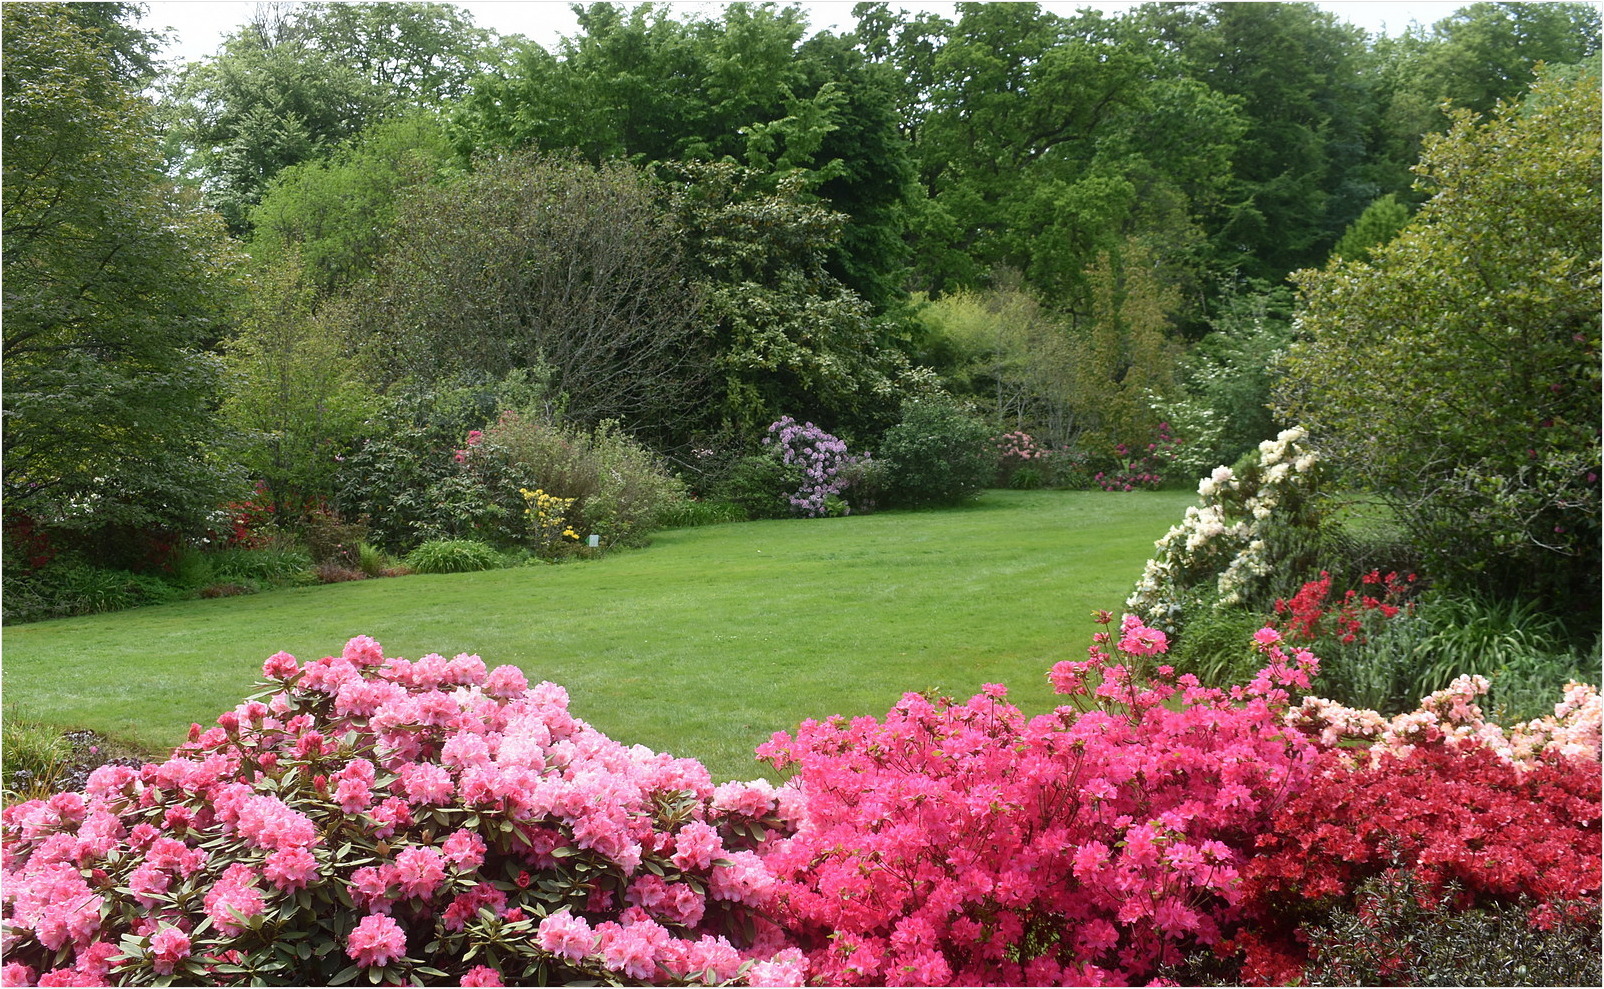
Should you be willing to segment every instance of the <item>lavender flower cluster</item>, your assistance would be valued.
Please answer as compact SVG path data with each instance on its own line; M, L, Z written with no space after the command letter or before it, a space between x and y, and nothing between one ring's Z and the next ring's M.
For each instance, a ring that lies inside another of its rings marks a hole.
M769 435L762 442L779 450L784 464L800 466L803 470L803 480L798 489L787 496L794 512L805 517L822 517L833 513L828 499L841 496L849 484L845 469L869 459L869 454L858 455L850 454L844 441L809 422L799 424L788 415L769 426ZM850 507L843 505L839 510L844 514L850 512Z

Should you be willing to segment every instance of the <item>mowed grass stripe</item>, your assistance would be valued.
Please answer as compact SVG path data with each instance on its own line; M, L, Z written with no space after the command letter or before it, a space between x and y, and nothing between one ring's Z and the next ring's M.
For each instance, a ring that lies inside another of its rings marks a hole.
M8 715L96 730L158 751L181 741L191 721L207 724L246 696L265 658L281 648L306 661L334 652L352 635L372 634L392 657L469 652L567 687L575 713L620 741L702 759L720 779L762 775L751 749L776 731L831 714L879 716L906 691L932 688L965 698L987 682L1003 682L1026 711L1046 711L1054 703L1044 675L1054 661L1082 656L1090 640L1092 609L1119 609L1151 549L1194 497L1188 492L991 492L957 510L734 524L659 533L650 548L583 564L359 582L173 605L7 628L4 632L3 699Z

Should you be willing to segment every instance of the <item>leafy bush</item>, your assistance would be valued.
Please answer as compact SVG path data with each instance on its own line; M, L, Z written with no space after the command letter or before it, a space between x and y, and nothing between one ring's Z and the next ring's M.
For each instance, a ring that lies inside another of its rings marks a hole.
M1601 984L1600 933L1596 910L1580 903L1544 927L1531 922L1531 902L1495 903L1473 909L1454 909L1458 890L1452 885L1439 894L1425 887L1413 870L1406 868L1362 883L1351 905L1333 910L1327 919L1309 928L1311 962L1302 984L1317 986L1431 984L1448 976L1456 986L1588 986Z
M845 442L809 422L800 424L787 415L770 425L763 442L784 466L800 469L800 484L785 494L791 514L812 517L843 515L851 511L847 493L850 481L859 475L852 472L853 467L870 458L850 454Z
M949 399L929 397L902 403L901 422L887 430L880 443L879 456L890 463L886 502L897 507L924 507L956 504L980 492L993 478L997 466L991 434L985 423Z
M727 501L685 498L664 507L657 517L657 525L662 528L687 528L744 521L748 518L748 513L737 504Z
M581 538L596 533L606 545L638 545L656 525L660 511L684 498L684 484L670 474L656 455L622 431L617 422L607 421L590 430L557 425L540 418L507 411L461 452L468 472L488 472L482 483L498 497L511 500L513 508L508 517L521 521L519 542L540 549L551 545L541 534L538 513L531 518L522 490L540 490L550 497L568 500L563 522ZM497 478L518 479L509 491L500 490L506 482Z
M15 710L8 710L0 726L0 753L3 757L0 779L8 804L15 794L27 798L47 795L61 789L67 765L73 754L73 746L57 727L40 724L17 717Z
M422 544L410 552L405 558L406 566L415 572L423 574L434 574L472 572L496 569L503 565L503 558L495 549L483 543L469 540L436 540ZM361 571L356 571L358 577L362 576Z
M1260 444L1257 454L1241 460L1235 469L1222 466L1200 482L1198 492L1203 505L1188 508L1181 523L1168 530L1125 605L1149 622L1176 633L1201 607L1240 607L1267 612L1288 576L1311 572L1311 565L1321 558L1329 538L1316 497L1321 478L1318 455L1303 444L1305 433L1292 428Z
M791 514L789 492L795 491L803 482L803 471L800 465L787 465L777 456L765 454L745 457L736 462L724 475L715 491L715 497L738 506L752 519L784 518Z
M281 652L263 665L268 691L200 729L166 762L96 769L84 790L8 807L3 816L7 984L113 981L119 984L340 985L362 977L363 984L495 985L665 980L800 985L806 970L768 919L773 877L753 850L773 829L788 830L797 795L762 782L715 785L701 764L620 745L570 715L562 687L530 684L510 665L491 670L476 656L387 659L372 639L357 637L339 655L304 664Z
M64 555L39 569L7 575L3 597L5 622L9 624L114 611L175 600L184 595L182 590L157 576L124 570L96 567Z
M1508 597L1531 593L1549 600L1580 629L1597 630L1600 604L1600 166L1600 89L1596 71L1570 76L1544 74L1522 102L1499 107L1486 120L1456 109L1449 133L1425 144L1417 171L1432 196L1397 237L1360 259L1344 259L1297 276L1301 302L1298 339L1289 349L1275 401L1283 416L1308 425L1322 452L1355 483L1389 500L1438 582Z

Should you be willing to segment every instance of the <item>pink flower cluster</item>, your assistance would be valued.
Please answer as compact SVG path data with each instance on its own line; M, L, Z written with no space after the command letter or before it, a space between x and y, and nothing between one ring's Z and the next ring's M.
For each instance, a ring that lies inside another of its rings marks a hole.
M571 715L561 686L529 683L513 666L491 670L476 656L387 659L377 641L357 636L338 655L303 664L281 652L263 664L269 690L192 733L171 759L139 768L105 767L93 773L85 790L8 807L4 819L5 984L123 984L167 976L207 984L332 984L368 968L422 984L498 985L538 979L802 982L806 963L771 920L773 875L754 851L801 813L798 793L763 782L715 785L701 763L622 746Z
M808 813L795 835L775 842L765 857L782 881L779 900L806 947L814 976L837 985L1103 985L1148 978L1189 948L1217 943L1234 917L1236 879L1262 820L1307 778L1318 746L1280 723L1290 686L1306 687L1317 662L1307 652L1287 656L1272 638L1259 643L1267 665L1253 684L1230 691L1209 690L1161 665L1146 679L1137 673L1168 646L1163 634L1128 616L1117 632L1100 632L1088 660L1059 663L1051 675L1058 690L1096 708L1065 707L1027 720L995 684L963 705L910 693L881 721L865 718L804 722L794 738L780 732L759 751L780 767L794 767L808 797Z
M1000 436L994 441L998 452L999 460L1006 466L1016 463L1027 463L1033 460L1043 459L1049 456L1049 450L1041 445L1031 436L1022 430L1017 430Z

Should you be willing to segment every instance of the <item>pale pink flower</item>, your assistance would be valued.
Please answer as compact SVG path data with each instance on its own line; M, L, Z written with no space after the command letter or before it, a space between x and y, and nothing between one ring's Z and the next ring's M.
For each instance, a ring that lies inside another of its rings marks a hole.
M576 961L588 954L595 945L595 937L587 921L579 917L574 917L567 909L548 916L540 924L537 934L537 942L542 949L563 958Z
M383 966L405 955L406 949L405 933L396 921L388 916L380 914L369 914L352 930L347 940L347 955L363 967Z

